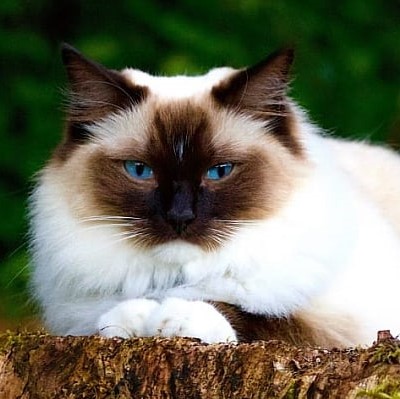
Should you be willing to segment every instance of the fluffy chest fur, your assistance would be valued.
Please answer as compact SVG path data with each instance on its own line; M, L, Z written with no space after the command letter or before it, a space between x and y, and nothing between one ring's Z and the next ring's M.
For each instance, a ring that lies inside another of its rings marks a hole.
M399 310L397 302L372 318L371 311L381 306L369 293L385 282L379 301L391 300L387 284L375 271L378 264L393 275L398 275L400 259L399 220L387 218L383 205L398 206L400 186L389 176L377 188L392 192L379 198L372 196L376 183L362 175L361 162L376 148L324 138L286 94L287 73L292 53L282 52L247 70L217 69L201 77L156 78L136 70L111 71L84 58L68 46L63 54L71 84L71 101L64 139L43 171L31 200L34 292L43 308L46 323L56 333L91 334L115 321L132 335L151 335L160 329L157 320L184 313L195 302L200 314L216 311L216 326L227 329L226 337L233 337L230 326L244 337L247 323L255 323L251 316L296 318L316 343L368 343L377 329L390 328L400 330L400 326L393 314ZM383 165L390 163L400 174L400 160L392 152L384 151L376 160ZM212 342L218 340L213 333L196 334L196 319L186 333ZM226 304L236 311L206 310L200 301ZM237 315L244 323L237 327Z

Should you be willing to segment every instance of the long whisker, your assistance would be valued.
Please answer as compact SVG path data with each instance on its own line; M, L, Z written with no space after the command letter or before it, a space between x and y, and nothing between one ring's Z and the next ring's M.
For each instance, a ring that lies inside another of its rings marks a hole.
M117 227L131 227L134 225L131 223L103 223L101 224L93 225L85 227L84 230L84 231L97 230L104 228Z
M142 240L143 239L145 238L143 237L148 235L145 233L133 233L128 235L127 235L117 240L110 242L110 245L112 245L125 241L138 238L139 236Z
M99 221L118 220L128 220L132 221L137 220L143 220L142 218L127 216L120 216L104 215L100 215L98 216L94 216L84 217L79 220L83 222L92 221Z
M81 225L80 232L90 231L92 230L111 229L109 237L123 237L123 239L132 238L147 235L149 234L142 226L139 230L135 225L144 221L144 219L135 217L127 216L101 215L95 215L87 217L83 217L76 222ZM58 246L66 242L76 238L76 232L65 230L63 235L59 237L58 241L54 244ZM31 245L36 246L36 240L34 238ZM109 244L111 245L119 240L111 240ZM114 232L111 230L115 228ZM122 230L117 230L119 228Z
M247 226L258 225L259 223L259 221L244 220L228 220L218 219L214 219L214 221L222 223L225 225L240 226Z
M112 234L111 235L110 237L116 237L127 236L135 234L135 235L139 235L142 233L140 232L135 232L135 233L131 231L123 231L121 232L120 232Z

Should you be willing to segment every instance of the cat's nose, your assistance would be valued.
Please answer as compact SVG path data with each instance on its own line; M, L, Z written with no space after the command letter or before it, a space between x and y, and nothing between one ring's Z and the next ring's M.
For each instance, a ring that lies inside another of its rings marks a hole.
M167 220L179 235L180 234L185 231L186 227L194 220L196 216L194 212L193 205L193 190L187 184L181 183L175 185L174 192L170 208L165 215Z
M192 210L190 209L186 209L182 211L178 211L174 208L167 212L167 219L169 222L176 223L187 224L194 220L195 216Z
M167 212L167 220L178 234L180 234L184 232L189 224L195 219L195 215L192 209L178 209L174 207Z

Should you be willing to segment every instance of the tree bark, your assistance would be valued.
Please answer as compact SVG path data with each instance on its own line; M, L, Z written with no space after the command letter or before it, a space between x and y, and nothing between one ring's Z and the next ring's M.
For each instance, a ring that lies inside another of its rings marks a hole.
M56 337L41 333L8 333L0 336L0 399L109 398L179 398L186 399L307 398L398 398L400 394L400 342L388 336L382 336L375 345L367 349L328 350L310 347L299 347L279 341L257 342L250 344L223 344L207 345L195 340L182 338L166 339L157 338L109 339L96 336L88 337Z

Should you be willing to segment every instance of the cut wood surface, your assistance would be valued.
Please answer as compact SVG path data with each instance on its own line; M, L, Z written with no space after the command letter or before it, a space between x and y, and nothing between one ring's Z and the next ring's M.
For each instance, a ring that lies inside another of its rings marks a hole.
M221 344L207 345L195 340L182 338L166 339L159 338L109 339L96 336L88 337L56 337L41 333L7 333L0 336L0 399L70 398L176 398L191 399L214 398L287 398L394 398L400 398L400 343L382 332L377 344L367 349L328 350L314 347L298 347L279 341L257 342L250 344Z

